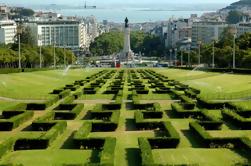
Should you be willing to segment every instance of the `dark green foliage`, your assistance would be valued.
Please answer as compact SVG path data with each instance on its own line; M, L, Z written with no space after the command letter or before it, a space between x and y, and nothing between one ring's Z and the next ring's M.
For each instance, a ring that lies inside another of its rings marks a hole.
M29 119L32 118L33 114L33 112L28 111L24 111L20 114L16 114L18 115L12 117L9 119L0 119L0 130L5 131L11 131L11 130L16 128Z
M136 52L141 52L145 54L147 56L161 56L164 50L164 45L160 38L160 37L138 31L139 32L132 32L131 39L132 50ZM111 54L120 52L123 48L123 33L121 32L111 32L103 34L102 35L96 38L94 42L91 43L90 49L93 55L97 56L106 55L111 55Z
M242 22L242 16L243 18L244 14L238 11L230 11L228 14L227 19L226 17L226 21L230 24L235 24L240 22L241 20Z
M154 160L153 158L151 146L148 140L146 139L148 138L138 138L138 141L139 147L141 151L142 164L143 166L147 166L154 165Z
M86 138L88 136L92 129L92 123L90 122L85 122L81 128L74 134L74 139L76 140L80 140Z
M113 166L114 164L114 159L115 155L114 153L116 145L116 138L106 138L105 141L104 148L103 146L103 151L101 153L100 165L109 166Z
M223 118L228 120L232 122L231 123L238 127L239 129L244 130L249 130L251 129L250 125L251 127L251 120L249 118L245 118L241 116L235 112L231 110L223 110L222 112Z
M5 154L8 152L13 150L14 140L15 139L9 138L5 140L0 143L0 158Z

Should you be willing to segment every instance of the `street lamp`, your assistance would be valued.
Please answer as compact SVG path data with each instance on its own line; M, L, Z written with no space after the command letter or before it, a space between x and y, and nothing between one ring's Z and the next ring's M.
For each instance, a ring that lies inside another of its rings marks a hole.
M188 63L190 68L191 66L191 57L190 53L192 53L190 51L191 49L189 45L188 52Z
M19 25L17 30L18 40L18 55L19 59L18 68L21 69L22 68L21 63L21 39L22 29L21 25Z
M212 54L213 52L212 61L212 68L215 68L215 40L213 40L213 45L212 50L213 48L212 52L213 50Z
M213 37L213 41L212 46L213 44L212 51L212 68L215 68L215 43L218 41L214 38Z
M172 51L174 50L170 49L169 52L170 52L169 57L169 62L171 65L172 59Z
M198 65L202 64L201 63L201 43L203 42L199 41L198 42Z
M41 35L38 35L39 47L40 45L39 50L39 55L40 59L39 57L40 61L40 68L42 68L42 41L41 37L42 39Z
M181 49L181 68L183 65L183 49Z
M55 45L55 40L53 46L53 50L54 64L54 68L56 68L56 52L55 48L56 50Z
M233 35L233 66L232 66L234 70L236 67L236 44L237 30L236 26L231 28L231 32Z
M174 59L175 67L177 65L176 60L177 62L177 48L174 49L175 53L175 61Z

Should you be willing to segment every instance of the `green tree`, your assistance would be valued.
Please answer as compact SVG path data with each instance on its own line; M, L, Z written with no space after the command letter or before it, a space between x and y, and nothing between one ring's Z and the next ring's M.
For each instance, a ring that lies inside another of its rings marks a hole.
M235 11L231 11L229 12L227 17L226 20L228 24L235 24L241 21L242 17L244 16L243 13L242 13L238 11L234 10Z

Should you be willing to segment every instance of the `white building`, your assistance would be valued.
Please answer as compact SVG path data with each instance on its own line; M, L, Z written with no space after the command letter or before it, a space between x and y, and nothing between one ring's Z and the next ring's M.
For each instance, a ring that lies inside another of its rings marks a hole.
M28 25L31 29L36 39L38 47L39 46L43 46L54 45L57 47L62 47L69 48L73 50L79 50L77 49L86 47L86 40L87 36L86 27L84 23L79 21L71 21L61 20L59 21L46 21L30 22L26 24Z
M16 32L17 26L15 22L10 20L6 20L8 21L0 21L0 43L5 44L14 43L15 39Z
M192 19L179 19L177 20L169 20L169 21L166 28L165 46L168 48L173 48L177 47L177 43L186 39L186 40L190 38L191 38L192 34Z
M224 22L206 22L202 21L200 22L194 22L192 26L192 45L193 47L197 47L198 43L207 44L213 41L214 40L218 41L220 37L225 28L229 25Z

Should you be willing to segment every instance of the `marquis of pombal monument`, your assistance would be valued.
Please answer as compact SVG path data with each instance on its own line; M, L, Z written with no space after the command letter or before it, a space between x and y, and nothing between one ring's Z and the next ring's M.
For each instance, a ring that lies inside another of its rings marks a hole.
M129 21L127 17L125 20L124 35L124 46L123 50L120 55L120 61L122 62L129 63L134 61L134 54L132 50L131 51L130 38L130 30Z

